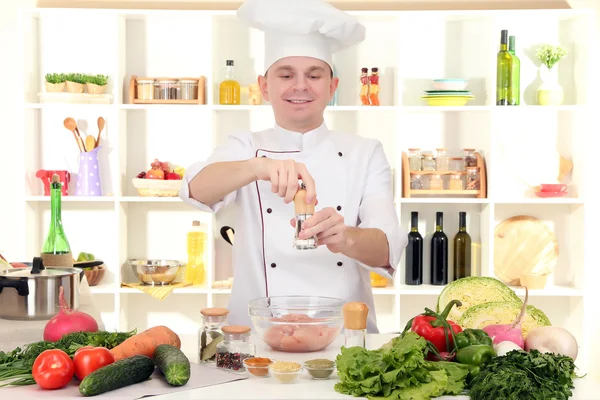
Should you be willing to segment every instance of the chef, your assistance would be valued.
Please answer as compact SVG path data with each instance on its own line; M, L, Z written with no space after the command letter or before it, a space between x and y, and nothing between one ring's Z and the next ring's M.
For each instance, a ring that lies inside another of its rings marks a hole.
M265 296L325 296L366 303L370 309L367 330L378 333L369 271L392 278L407 241L406 232L400 227L393 200L390 166L379 141L328 129L323 114L338 85L338 78L333 76L332 54L364 41L365 28L349 15L320 0L246 0L238 11L238 18L252 27L264 31L265 43L264 71L257 80L265 99L271 103L275 119L274 127L259 132L243 131L232 133L224 144L217 147L207 160L195 163L186 170L179 197L200 210L215 213L233 203L237 210L235 225L236 235L233 250L234 281L229 307L229 323L251 325L248 313L248 301ZM316 202L315 214L303 224L302 240L317 235L318 249L298 251L292 247L294 236L294 197L301 181L306 187L306 203Z

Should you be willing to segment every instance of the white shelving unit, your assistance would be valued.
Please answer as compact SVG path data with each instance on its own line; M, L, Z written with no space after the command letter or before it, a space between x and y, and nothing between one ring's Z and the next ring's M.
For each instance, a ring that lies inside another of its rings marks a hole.
M459 211L466 211L468 228L475 245L476 274L494 276L493 236L496 224L511 216L525 214L545 220L556 232L560 249L559 261L546 289L531 292L530 303L544 310L554 324L568 327L585 350L592 341L589 322L594 312L588 296L592 289L588 278L593 273L589 238L584 236L590 181L584 177L590 161L585 147L594 106L590 85L595 11L565 10L514 11L457 11L355 12L367 28L367 40L359 46L336 55L340 79L339 106L328 107L325 114L328 127L381 140L395 176L396 206L402 225L408 229L411 211L419 211L419 229L425 238L425 283L429 278L429 242L436 210L444 212L444 229L451 240L457 230ZM218 235L221 225L235 226L231 209L216 217L192 209L176 198L139 198L130 180L149 167L154 158L186 167L205 157L236 128L262 129L274 123L270 106L220 106L216 90L226 58L235 60L236 76L243 86L253 83L263 67L262 35L239 24L233 11L102 10L82 9L30 9L22 13L23 50L22 103L23 121L21 157L25 179L17 194L23 196L22 218L27 227L20 254L27 260L39 253L48 227L50 203L34 173L39 169L67 169L76 176L79 156L71 133L62 126L67 115L75 118L82 133L97 134L96 121L100 115L106 120L100 153L100 171L104 197L63 197L63 222L74 253L89 251L104 260L109 270L102 283L92 289L107 328L125 330L166 323L181 332L184 350L191 356L196 349L196 331L201 321L199 310L207 306L227 306L229 290L211 289L211 282L232 276L231 247ZM402 198L401 155L408 147L460 149L473 146L485 157L488 174L488 198ZM208 233L206 286L177 289L162 302L119 284L135 280L125 265L126 258L157 258L186 259L186 234L193 219L200 219ZM532 161L539 154L557 149L574 164L567 198L539 199L510 170L532 162L509 158L510 150L522 145L524 139L538 144L529 150ZM130 76L207 76L207 105L153 105L125 104ZM392 286L373 290L381 332L401 330L409 318L434 305L442 287L404 285L404 258ZM44 75L49 72L101 73L110 76L108 92L114 97L112 105L39 103L38 94L43 91ZM501 28L517 36L517 52L521 59L522 106L495 107L495 62ZM558 64L559 79L565 91L564 105L555 107L535 106L535 93L539 80L533 54L538 44L558 42L570 49L570 55ZM427 107L420 97L433 78L466 77L476 98L464 107ZM362 67L379 67L381 74L381 107L360 107L358 74ZM577 363L585 371L585 358Z

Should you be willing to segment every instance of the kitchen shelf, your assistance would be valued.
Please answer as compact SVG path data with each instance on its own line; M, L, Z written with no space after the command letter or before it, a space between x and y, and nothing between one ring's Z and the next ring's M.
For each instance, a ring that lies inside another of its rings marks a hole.
M561 251L555 272L544 290L531 292L531 302L545 311L553 322L567 323L582 348L589 348L593 338L584 322L593 317L589 295L596 275L591 234L586 236L593 185L584 173L594 170L589 134L597 108L592 82L595 72L591 53L595 35L594 10L523 10L435 11L353 11L369 32L365 43L333 56L340 79L337 106L326 107L325 118L328 128L380 140L392 170L395 205L403 228L409 230L411 211L419 212L419 230L425 239L424 285L404 285L404 256L389 287L372 289L381 332L401 331L408 319L434 305L443 287L429 285L429 239L437 211L444 212L444 230L451 241L458 228L458 212L467 212L467 229L473 238L474 274L494 277L494 228L505 218L524 213L539 217L555 227ZM235 227L235 210L227 208L217 215L197 210L175 197L140 197L130 181L156 158L184 167L206 158L237 129L263 130L275 122L269 105L248 105L243 93L240 106L218 105L218 85L226 59L234 59L236 76L244 88L262 73L263 36L241 24L231 10L112 10L41 8L22 11L22 92L19 101L23 108L21 143L13 161L26 178L16 193L23 198L23 207L15 212L24 227L18 241L17 257L27 261L38 253L48 226L49 199L35 173L38 169L69 170L76 176L79 153L63 122L68 115L76 120L83 134L97 135L96 119L101 116L106 120L99 160L104 197L63 196L63 220L74 252L88 251L103 259L108 270L101 284L90 289L102 307L102 318L108 330L142 329L168 321L174 330L191 333L182 337L182 349L191 356L197 345L194 333L201 323L200 308L228 305L231 289L212 289L211 283L232 276L232 247L219 235L221 226ZM423 150L476 148L485 161L487 177L484 199L466 191L404 197L402 182L402 153L415 146ZM206 259L207 287L177 289L161 302L136 289L119 287L133 279L123 264L128 257L186 259L186 232L196 218L207 231ZM206 76L206 104L128 104L131 76L199 76ZM114 104L39 103L45 73L75 70L109 75L108 91ZM557 64L559 80L566 94L563 106L535 106L538 67L527 54L531 48L556 39L569 48L569 56ZM517 36L517 51L521 59L522 106L495 107L495 62L502 28ZM532 169L545 153L558 150L574 164L567 197L543 199L535 197L518 173ZM424 90L432 89L430 80L447 77L469 77L469 88L476 98L463 107L429 107L421 97ZM360 106L358 76L362 67L379 67L381 78L380 107ZM512 160L509 155L526 144L529 158ZM425 25L428 36L413 40ZM64 42L78 51L64 53ZM544 20L544 24L530 25L533 18ZM190 47L189 37L200 38ZM524 290L514 288L522 298Z

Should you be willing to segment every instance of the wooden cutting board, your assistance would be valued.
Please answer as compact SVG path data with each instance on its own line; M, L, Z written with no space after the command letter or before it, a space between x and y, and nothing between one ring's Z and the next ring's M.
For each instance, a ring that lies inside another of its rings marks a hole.
M497 278L509 285L520 285L520 277L525 274L540 275L549 275L553 270L558 260L558 244L555 234L542 220L529 216L516 216L505 220L496 226L494 240L494 271Z

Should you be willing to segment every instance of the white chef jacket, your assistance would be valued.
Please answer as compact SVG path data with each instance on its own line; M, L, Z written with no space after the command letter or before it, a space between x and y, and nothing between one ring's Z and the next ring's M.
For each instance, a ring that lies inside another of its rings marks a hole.
M276 125L271 129L258 132L242 131L231 134L225 144L218 146L207 160L195 163L186 170L180 191L180 198L200 210L215 213L227 205L235 202L237 211L234 228L236 232L233 253L234 282L229 305L229 323L252 326L248 313L248 301L259 297L292 295L333 297L350 301L365 302L369 308L367 331L374 333L378 332L369 271L374 271L389 278L393 276L407 242L407 233L400 226L394 206L390 166L379 141L358 136L329 130L324 122L320 127L304 134L287 130ZM379 228L388 236L390 268L372 268L340 253L334 254L324 245L315 250L295 250L292 246L295 231L289 223L294 216L294 203L285 204L282 198L271 191L271 183L267 181L253 182L227 195L215 205L207 205L190 198L188 184L205 166L217 162L246 160L254 157L269 157L275 159L293 159L304 164L315 181L318 203L316 210L332 206L342 215L347 226L366 228Z

